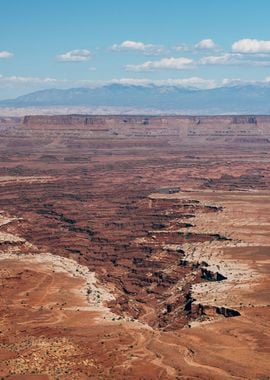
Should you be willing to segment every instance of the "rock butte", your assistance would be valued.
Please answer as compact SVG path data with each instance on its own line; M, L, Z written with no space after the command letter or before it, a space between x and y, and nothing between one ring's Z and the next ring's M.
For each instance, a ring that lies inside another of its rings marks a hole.
M162 117L125 116L50 116L0 117L0 289L1 293L0 338L0 376L5 379L206 379L269 379L270 367L270 276L270 116Z

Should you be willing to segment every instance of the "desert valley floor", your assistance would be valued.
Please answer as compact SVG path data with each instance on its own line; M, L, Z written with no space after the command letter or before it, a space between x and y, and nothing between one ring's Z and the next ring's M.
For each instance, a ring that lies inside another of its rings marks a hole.
M30 116L22 118L0 117L0 378L16 380L83 379L169 380L176 379L247 379L270 380L270 117L263 116L169 117L115 116L74 116Z

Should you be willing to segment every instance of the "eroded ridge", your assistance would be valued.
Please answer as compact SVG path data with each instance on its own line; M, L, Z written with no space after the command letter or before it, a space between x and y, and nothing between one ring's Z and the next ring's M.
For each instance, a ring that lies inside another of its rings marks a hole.
M226 317L240 316L241 309L250 306L258 306L269 307L269 298L265 297L264 302L256 302L252 304L246 295L256 291L258 285L265 280L265 276L253 263L240 260L237 254L239 251L251 253L257 251L257 243L253 236L246 233L250 226L254 226L254 213L260 213L256 206L265 212L265 205L261 205L261 196L269 199L269 193L256 194L254 203L259 203L243 217L244 224L239 217L242 208L249 206L250 193L246 192L225 193L227 192L197 191L189 190L185 192L179 191L166 195L158 193L150 195L151 202L169 201L196 205L197 209L191 224L182 226L178 233L185 240L182 245L176 244L167 244L164 248L181 252L182 257L178 265L192 268L194 272L200 271L202 281L191 284L185 309L189 312L191 320L188 326L193 326L202 321L212 321L214 317L222 315ZM267 247L269 243L268 231L270 223L265 223L264 240L263 244ZM165 230L161 233L166 235L166 244L172 235L177 232L173 228ZM206 214L202 211L204 207L216 210L214 214ZM207 236L211 238L199 241L198 236ZM232 196L234 200L233 208L228 201ZM233 220L235 215L239 215L237 220ZM238 226L235 228L235 221ZM219 202L214 204L215 200Z

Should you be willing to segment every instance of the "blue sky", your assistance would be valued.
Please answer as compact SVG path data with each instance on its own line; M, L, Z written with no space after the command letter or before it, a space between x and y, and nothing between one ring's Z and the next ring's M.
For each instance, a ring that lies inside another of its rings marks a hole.
M266 82L270 81L270 29L269 24L270 0L68 0L0 0L0 99L12 97L32 91L50 87L63 88L92 85L115 82L149 84L147 83L184 85L202 88L209 88L226 84L257 81Z

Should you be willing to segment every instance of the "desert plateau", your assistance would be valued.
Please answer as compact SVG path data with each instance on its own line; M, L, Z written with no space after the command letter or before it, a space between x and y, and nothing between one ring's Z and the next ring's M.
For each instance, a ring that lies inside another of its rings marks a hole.
M270 120L270 116L108 116L68 115L44 116L1 117L0 125L0 378L13 380L90 379L149 380L270 379Z

